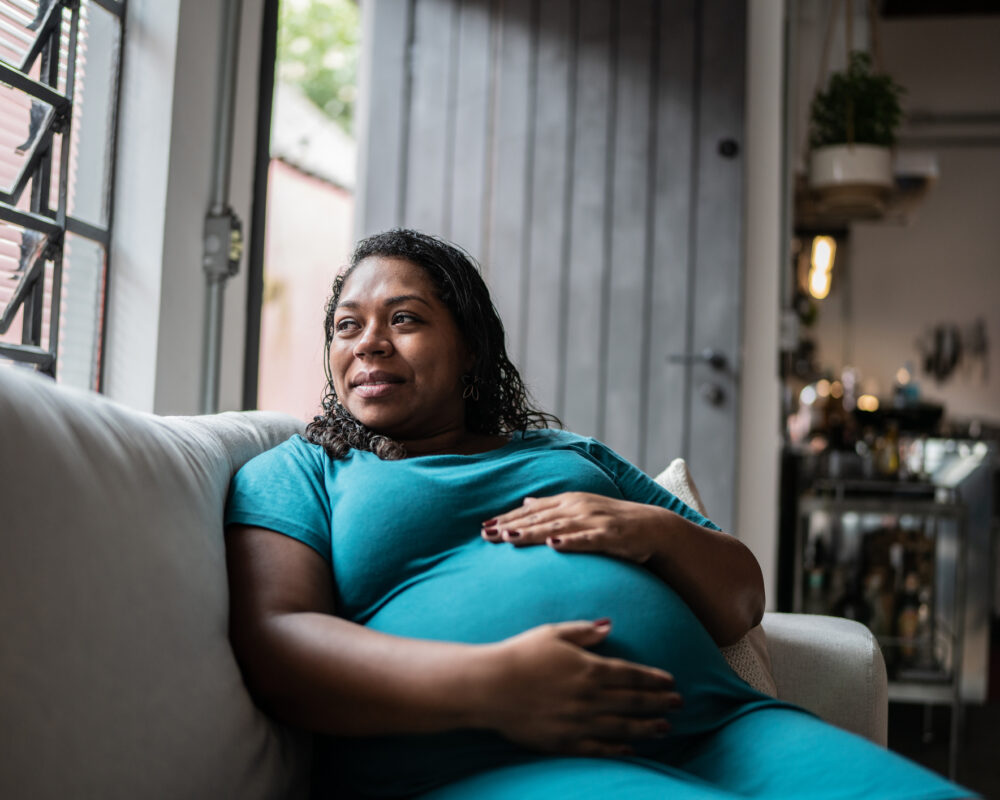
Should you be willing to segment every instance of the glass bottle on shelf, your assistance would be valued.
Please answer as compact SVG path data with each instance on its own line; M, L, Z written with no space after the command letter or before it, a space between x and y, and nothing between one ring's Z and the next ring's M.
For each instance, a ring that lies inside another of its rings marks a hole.
M885 434L876 441L876 466L879 473L885 477L894 477L898 475L900 462L899 457L899 434L898 425L895 421L891 421Z
M896 634L900 639L900 655L903 667L913 665L916 658L917 648L917 640L920 624L920 599L919 595L920 583L918 573L909 571L904 579L902 591L896 603Z
M891 624L890 611L885 601L887 596L891 596L885 591L885 572L881 569L872 569L865 578L865 599L871 611L869 627L877 638L889 635L891 631Z
M811 614L824 614L828 613L826 602L824 586L825 580L825 572L820 568L815 567L807 572L807 585L803 605L803 612Z
M852 567L844 590L835 603L832 610L834 615L854 620L866 625L872 620L873 609L862 590L862 577L859 571Z
M917 629L916 635L917 639L916 667L922 670L934 670L937 666L934 650L932 616L932 594L930 586L925 584L920 587L918 594Z
M805 589L803 599L803 613L824 614L829 613L826 594L827 590L827 546L825 536L821 533L810 540L806 558Z

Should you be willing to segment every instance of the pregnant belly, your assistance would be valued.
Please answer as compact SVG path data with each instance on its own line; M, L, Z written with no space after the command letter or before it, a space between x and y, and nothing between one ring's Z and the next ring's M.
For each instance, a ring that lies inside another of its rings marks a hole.
M670 715L672 732L668 739L651 745L646 755L663 755L689 737L716 728L748 702L760 698L731 671L707 631L673 590L641 566L599 555L558 553L545 546L519 548L476 541L396 593L366 624L371 628L401 636L472 643L495 642L541 624L580 619L612 618L612 634L595 652L666 669L675 675L677 689L684 697L684 707ZM369 793L389 796L424 789L469 772L530 757L522 750L492 734L467 732L418 737L388 737L344 743L352 752L343 762L350 764L355 786Z
M717 647L698 620L673 590L643 567L599 554L561 554L545 546L519 548L476 541L399 591L368 620L367 626L388 633L419 638L476 643L495 642L545 623L608 617L612 620L612 635L598 651L672 671L679 681L690 672L687 665L697 663L692 680L719 655Z

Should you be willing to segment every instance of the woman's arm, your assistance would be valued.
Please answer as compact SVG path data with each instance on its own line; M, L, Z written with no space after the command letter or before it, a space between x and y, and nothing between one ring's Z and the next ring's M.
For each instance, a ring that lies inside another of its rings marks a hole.
M569 492L545 498L527 498L522 506L485 523L483 537L490 541L506 541L518 546L546 544L561 552L602 552L645 565L671 586L681 596L720 646L734 643L763 618L764 590L762 572L752 552L735 537L700 526L662 507L579 492Z
M525 746L568 753L609 755L627 752L631 741L663 735L665 713L679 704L669 673L615 659L602 658L585 650L606 638L610 627L607 623L577 622L543 626L493 645L468 645L408 639L383 634L334 616L332 580L328 564L308 546L268 529L234 525L227 529L226 541L231 600L230 632L232 643L250 690L271 713L293 724L313 730L342 735L424 733L463 728L492 729Z

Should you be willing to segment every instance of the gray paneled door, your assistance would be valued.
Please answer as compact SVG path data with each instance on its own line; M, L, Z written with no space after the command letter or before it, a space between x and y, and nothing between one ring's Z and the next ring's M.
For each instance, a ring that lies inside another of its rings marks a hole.
M597 437L653 474L678 454L687 458L713 518L729 529L734 511L742 280L742 146L745 63L745 3L723 0L365 0L363 87L368 107L361 120L362 164L357 212L359 235L403 224L436 233L459 243L480 260L506 325L512 354L540 406L558 413L570 430Z

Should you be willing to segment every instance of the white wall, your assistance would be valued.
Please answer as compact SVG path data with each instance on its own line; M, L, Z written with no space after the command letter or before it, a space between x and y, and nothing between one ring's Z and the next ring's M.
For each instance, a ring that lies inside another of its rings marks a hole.
M921 359L916 342L933 324L950 323L965 325L980 317L986 321L990 348L985 379L979 369L962 369L941 385L917 369L921 389L925 398L944 404L950 417L1000 422L1000 227L1000 147L968 147L937 145L928 149L938 157L940 176L907 226L870 223L853 225L846 281L835 282L829 298L820 303L820 318L816 327L820 362L837 370L848 362L859 369L869 388L885 396L890 393L896 370L907 360L919 367ZM997 112L1000 77L1000 18L959 18L890 21L881 26L886 69L908 89L903 106L908 110L938 112ZM972 135L997 130L965 129ZM910 133L935 133L931 130L910 128Z
M745 177L746 197L744 311L737 508L735 531L756 555L763 571L769 607L773 607L776 594L776 559L778 523L778 480L781 439L780 424L780 387L778 359L778 327L783 228L782 217L782 160L784 25L784 0L750 0L748 7L748 55Z
M130 0L127 19L109 296L104 390L110 397L142 410L176 414L199 412L205 283L201 265L203 219L209 205L217 63L221 23L221 0ZM248 241L256 125L258 67L263 0L243 0L230 203L244 223L244 236ZM246 256L238 276L227 284L220 393L221 408L238 408L241 404L245 326Z

